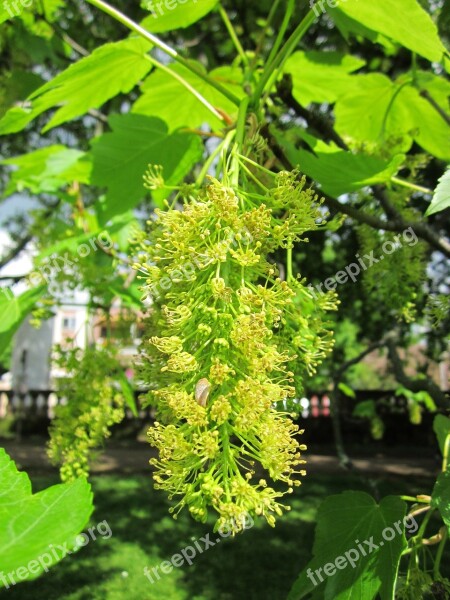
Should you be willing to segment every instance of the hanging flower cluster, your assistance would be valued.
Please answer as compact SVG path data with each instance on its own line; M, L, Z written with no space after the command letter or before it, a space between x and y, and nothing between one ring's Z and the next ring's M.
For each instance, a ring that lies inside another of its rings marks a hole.
M55 354L55 365L66 374L58 380L58 392L67 402L57 407L55 417L50 427L50 439L48 447L48 454L52 463L60 466L60 474L62 481L71 481L81 476L88 477L90 462L95 456L95 452L110 435L110 428L123 420L125 412L125 400L118 384L121 368L114 350L109 348L65 349L57 346Z
M204 522L211 507L219 514L216 527L242 523L245 514L263 515L273 527L276 515L289 508L278 501L286 493L291 493L305 471L301 453L306 447L298 442L299 428L283 408L296 394L303 373L312 371L331 348L332 339L323 322L323 311L337 307L333 293L314 301L303 282L290 276L283 281L272 256L281 249L290 250L295 242L301 242L306 231L317 229L323 221L323 212L318 199L296 172L282 172L273 177L273 186L263 193L234 188L226 181L211 180L206 189L188 194L182 205L156 211L149 238L140 239L135 266L145 278L144 292L155 299L149 318L151 337L144 347L142 374L151 387L150 402L157 406L159 420L148 432L150 442L158 449L158 458L151 459L156 486L180 501L172 510L175 517L185 505L195 519ZM267 483L268 478L280 482L285 491L276 490Z

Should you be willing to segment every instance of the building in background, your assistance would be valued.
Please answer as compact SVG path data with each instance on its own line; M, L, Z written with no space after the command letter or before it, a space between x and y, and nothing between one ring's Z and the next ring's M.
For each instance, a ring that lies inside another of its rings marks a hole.
M31 325L29 319L25 320L15 335L11 362L12 388L20 393L24 393L28 390L51 390L55 378L62 375L58 370L51 366L51 355L53 347L59 344L64 345L69 338L75 346L85 348L92 336L92 324L85 303L85 298L83 294L79 294L57 308L54 316L50 319L42 322L41 327L37 329Z
M66 374L50 362L53 348L58 345L82 348L92 345L102 346L109 340L113 340L118 350L119 358L126 372L130 373L143 331L141 315L131 315L122 309L118 300L112 307L106 319L104 313L89 314L86 295L77 292L72 299L66 298L60 306L56 307L54 317L43 322L39 330L32 326L28 319L22 324L15 336L11 364L11 381L12 389L22 394L30 390L49 390L54 388L56 380Z

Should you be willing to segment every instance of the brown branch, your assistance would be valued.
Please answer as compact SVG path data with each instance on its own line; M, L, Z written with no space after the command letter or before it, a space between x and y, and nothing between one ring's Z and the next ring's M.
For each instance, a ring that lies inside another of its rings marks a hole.
M23 238L19 242L16 247L12 248L7 255L0 259L0 268L2 268L19 255L25 248L32 239L32 235L28 235Z
M351 217L358 222L366 224L375 229L382 229L390 231L401 232L411 227L421 239L425 240L435 249L450 257L450 242L436 232L425 223L404 220L401 214L389 200L385 186L381 185L372 186L374 196L379 202L389 220L386 221L343 203L322 193L328 206ZM339 135L327 118L303 107L292 95L292 77L286 74L278 85L277 90L279 97L300 116L304 118L325 140L333 140L342 150L349 151L349 147ZM285 155L284 151L278 144L272 135L270 141L273 152L286 169L293 168Z
M279 97L284 103L295 111L297 115L305 119L309 124L313 128L326 140L330 140L343 150L348 151L349 147L335 130L332 124L324 115L320 115L313 111L304 108L294 97L292 91L293 87L291 75L285 74L281 80L277 85L277 92Z
M312 180L310 180L312 186L316 190L317 194L325 199L325 203L331 208L339 212L347 215L360 223L368 225L372 228L401 233L407 229L412 228L418 237L427 242L435 249L443 253L445 256L450 257L450 242L438 234L425 223L414 221L407 221L397 212L395 212L395 218L389 220L385 220L356 208L348 203L343 203L319 190L314 186ZM284 151L270 131L268 125L261 127L261 133L267 140L270 148L283 167L288 170L292 170L294 166L287 157ZM393 206L390 210L395 211Z
M369 225L372 228L395 232L402 232L407 229L412 228L418 237L427 242L435 249L443 253L445 256L450 257L450 242L445 239L432 230L424 223L416 221L407 221L402 218L394 219L396 220L385 221L373 215L364 212L346 203L345 204L321 192L320 193L325 199L326 204L339 212L346 214L358 222Z
M33 238L32 234L28 234L22 238L16 247L11 250L7 255L0 260L0 269L2 268L21 253L27 245ZM41 215L44 221L50 217L55 209L60 205L62 199L58 199L53 205L49 206L45 212Z
M429 93L427 90L421 90L420 95L429 102L432 107L433 107L449 126L450 126L450 117L439 105Z
M22 275L18 276L11 275L9 276L0 276L0 281L11 281L15 283L19 282L20 281L26 277L26 275Z

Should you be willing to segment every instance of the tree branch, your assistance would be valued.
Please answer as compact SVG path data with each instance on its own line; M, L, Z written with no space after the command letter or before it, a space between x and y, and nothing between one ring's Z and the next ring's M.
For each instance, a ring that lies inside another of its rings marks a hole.
M433 399L437 407L443 409L448 409L450 405L450 402L446 395L430 378L424 379L415 379L408 376L405 372L402 361L398 353L395 341L391 336L385 341L388 349L388 355L392 365L394 374L397 380L400 384L414 392L426 391Z
M432 107L433 107L449 126L450 126L450 117L437 103L429 93L427 90L421 90L420 95L428 101Z
M392 214L393 218L389 220L385 220L356 208L348 203L343 203L319 190L315 189L318 195L324 197L326 204L330 207L339 212L347 215L360 223L366 224L375 229L379 229L401 233L407 229L412 228L418 237L428 242L431 247L442 252L445 256L450 257L450 242L430 228L426 223L415 221L406 221L394 207L390 205L387 197L383 194L383 199L379 202L385 206L385 210ZM275 138L270 131L268 125L261 127L261 134L266 138L273 153L285 169L292 170L294 167L286 155L284 149L280 146Z
M24 250L27 245L32 239L32 235L28 235L23 238L19 242L16 247L10 250L10 251L7 255L0 259L0 269L2 268L15 258Z

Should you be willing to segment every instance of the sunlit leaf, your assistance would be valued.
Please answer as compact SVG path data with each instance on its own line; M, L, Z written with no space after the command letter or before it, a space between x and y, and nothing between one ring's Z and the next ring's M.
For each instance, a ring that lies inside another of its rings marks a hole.
M439 180L439 182L435 190L431 203L426 212L424 216L428 216L444 210L450 206L450 165L446 171Z
M104 222L115 215L127 211L136 206L147 193L142 182L149 163L162 165L165 180L168 185L177 185L202 155L202 143L197 136L176 132L170 135L166 124L159 119L136 114L125 115L113 115L109 120L112 131L94 140L92 151L93 166L92 181L94 185L107 187L108 191L105 199L103 218ZM159 191L153 194L156 199L164 199L164 194Z
M0 134L12 133L21 130L33 119L48 109L61 105L44 128L44 132L54 127L84 114L90 109L99 107L111 98L122 92L127 93L148 73L152 66L146 55L151 45L141 38L132 38L118 42L106 44L97 49L90 55L80 60L32 93L27 100L28 107L13 107L0 121Z
M34 579L50 567L58 562L64 557L62 552L52 552L52 547L66 546L71 554L77 545L77 536L86 525L93 510L91 487L83 478L70 483L55 485L36 494L32 495L30 482L27 475L19 472L4 450L0 448L0 554L2 558L1 567L5 574L16 574L17 582ZM0 588L5 586L5 578L1 577ZM18 577L19 568L23 576Z
M406 504L400 498L392 496L384 498L378 505L371 496L363 492L348 491L341 494L328 497L319 508L313 551L314 557L301 573L290 592L287 600L300 600L315 590L322 590L322 597L328 600L372 600L379 594L382 600L392 600L401 553L406 546L404 528L401 524L406 511ZM390 542L382 535L386 528L390 528ZM331 573L334 569L334 574L326 576L325 570ZM360 550L359 543L363 548L365 554ZM369 546L369 542L373 542L376 546ZM340 558L338 567L334 564ZM401 533L395 527L396 522Z
M204 123L208 123L213 127L223 127L223 122L207 108L184 86L167 72L156 70L147 77L141 88L142 95L133 105L132 112L161 118L166 122L171 131L181 127L198 127ZM174 64L169 68L174 72L182 77L214 107L226 112L232 118L237 115L237 107L220 93L186 68L178 64ZM209 76L239 97L243 96L242 88L239 84L243 81L241 69L229 67L221 67L210 72ZM206 73L204 67L196 62L192 62L196 67Z
M185 28L199 20L207 14L218 4L218 0L165 0L165 2L149 0L143 0L142 6L151 12L151 15L144 19L141 25L151 32L163 32L181 28Z

